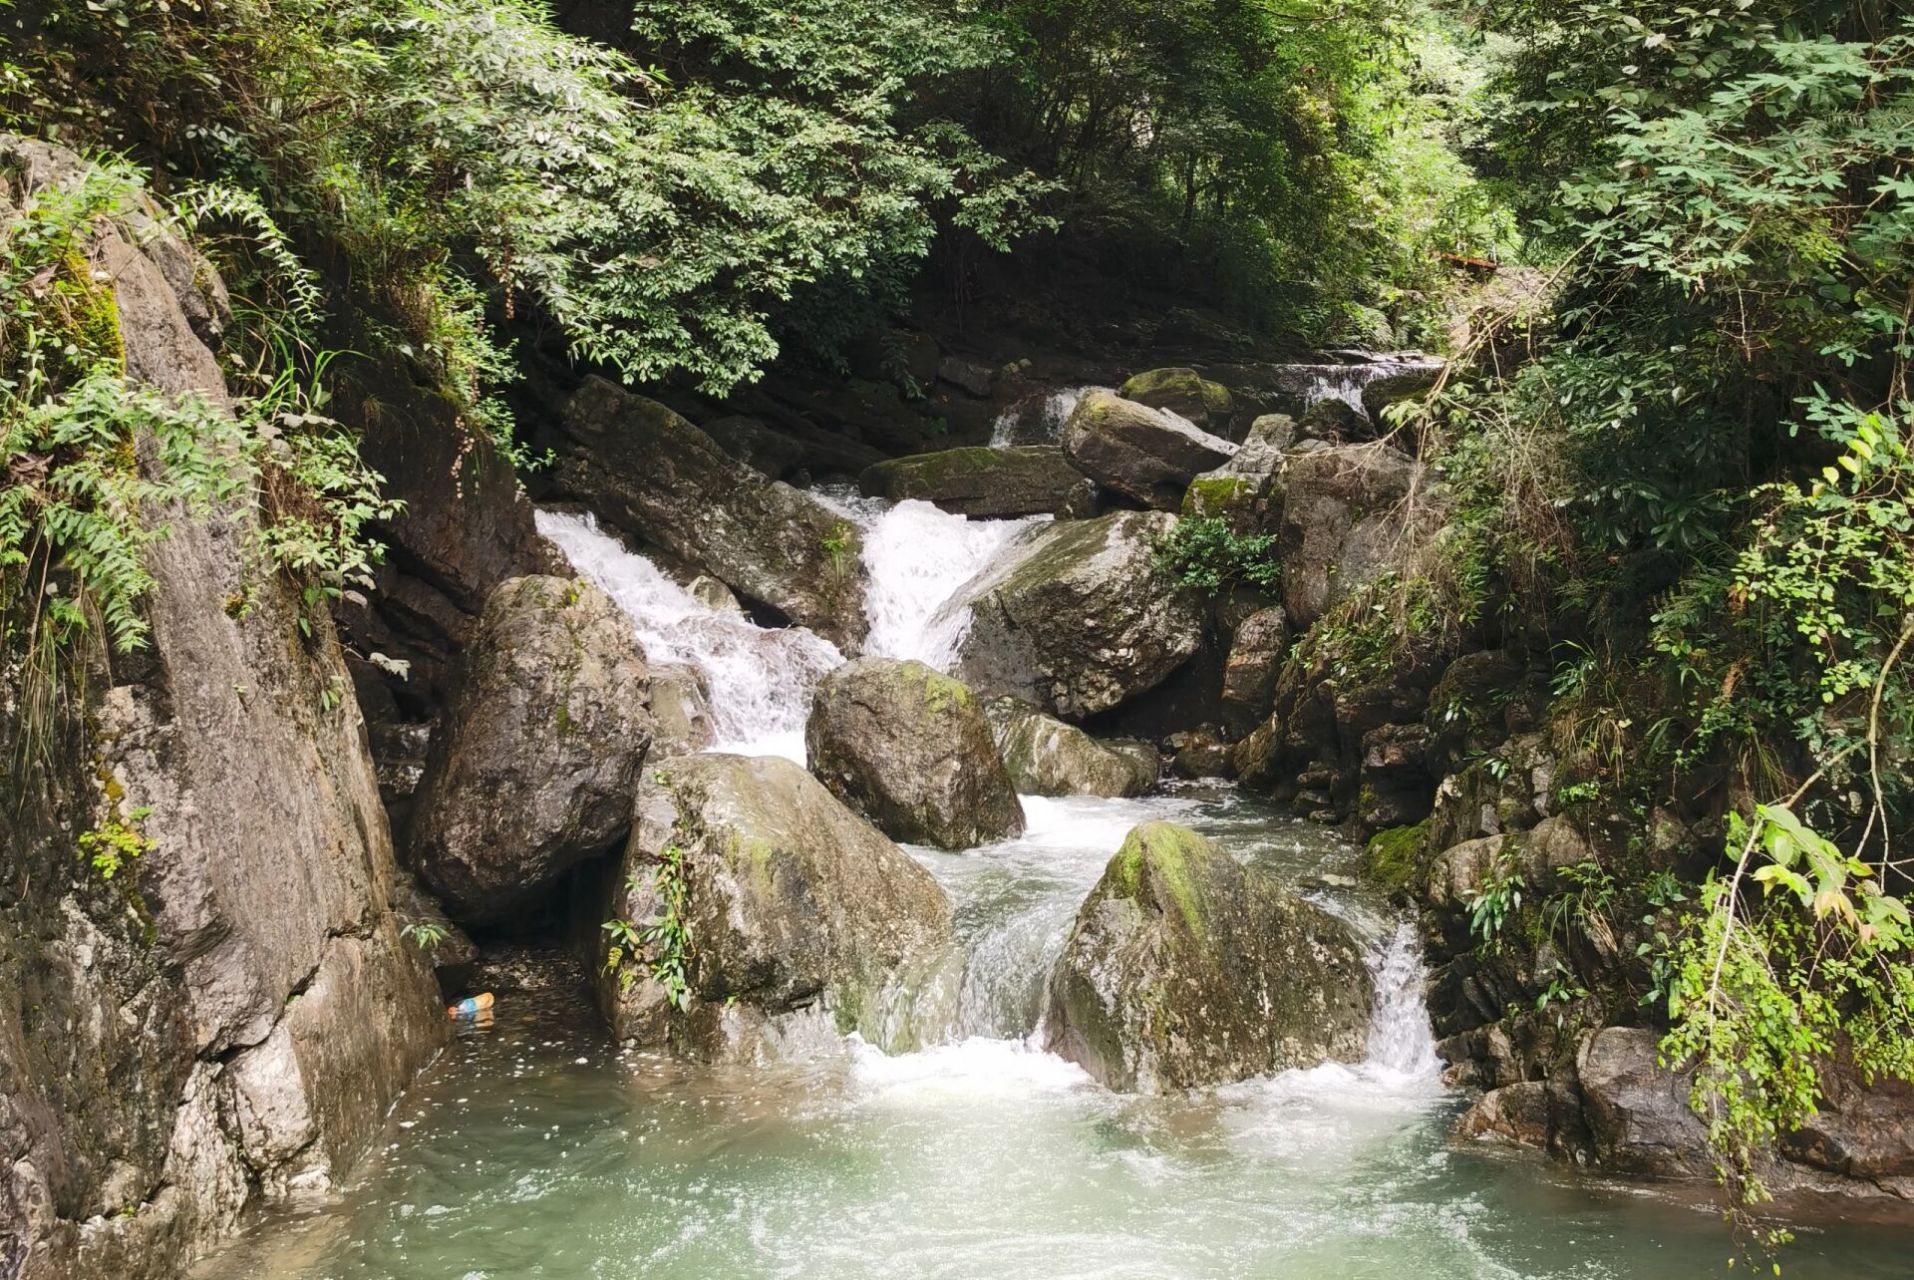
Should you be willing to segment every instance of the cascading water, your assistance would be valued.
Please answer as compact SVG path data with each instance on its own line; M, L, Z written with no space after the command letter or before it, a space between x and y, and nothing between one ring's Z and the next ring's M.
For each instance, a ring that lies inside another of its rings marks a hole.
M996 448L1005 448L1019 445L1054 444L1060 439L1062 428L1085 393L1096 388L1087 386L1060 389L1025 398L1004 409L994 421L990 446Z
M665 575L652 561L633 552L599 528L593 516L540 510L536 517L539 530L562 549L578 572L607 592L629 616L651 662L689 662L705 676L720 749L749 754L777 754L803 760L802 732L812 690L824 674L844 660L833 644L804 628L760 628L738 609L714 609Z
M1300 1280L1686 1280L1719 1264L1720 1240L1710 1215L1663 1211L1639 1195L1601 1197L1532 1163L1478 1158L1450 1141L1414 930L1345 885L1355 852L1336 837L1228 789L1193 787L1135 800L1028 798L1025 836L968 853L911 850L949 890L961 954L947 1029L925 1050L890 1057L856 1043L807 1062L721 1072L612 1048L576 1021L555 1020L542 1000L504 999L494 1032L461 1042L401 1106L393 1140L340 1198L292 1220L268 1219L201 1280L484 1280L542 1276L661 1280L832 1276L836 1280L1224 1280L1278 1276ZM1038 1049L1043 986L1079 904L1130 827L1151 817L1182 821L1341 914L1369 938L1378 999L1365 1063L1324 1065L1184 1097L1125 1097L1099 1089L1078 1067ZM653 658L695 661L704 671L727 736L742 739L800 724L813 681L840 656L814 635L756 628L741 614L712 611L582 517L541 513L538 524L629 611ZM924 510L847 505L865 533L879 643L896 654L932 658L946 650L935 607L1016 530L974 526ZM1789 1272L1803 1280L1878 1280L1905 1275L1905 1240L1848 1234L1792 1247Z
M865 644L868 653L899 659L916 659L941 670L948 668L969 621L966 610L945 608L955 593L1004 548L1049 517L996 521L972 521L944 512L926 501L906 500L881 513L863 529L863 559L871 582L865 605L871 628Z

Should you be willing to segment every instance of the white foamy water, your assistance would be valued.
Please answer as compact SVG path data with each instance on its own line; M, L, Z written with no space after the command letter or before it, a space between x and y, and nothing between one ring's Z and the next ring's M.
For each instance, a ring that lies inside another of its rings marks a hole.
M941 607L1007 545L1050 518L1041 516L1018 520L969 520L918 500L906 500L876 515L863 528L863 560L871 581L865 605L871 628L865 644L866 653L900 659L914 659L947 671L969 621L966 609L946 610Z
M650 662L688 662L705 675L718 741L713 749L749 754L781 755L803 762L803 728L813 690L821 677L845 659L833 644L805 628L760 628L739 610L714 610L664 574L651 560L633 553L599 527L593 516L540 510L536 517L538 530L561 548L579 573L608 593L630 618Z
M1037 444L1056 444L1060 439L1062 429L1085 393L1098 388L1091 386L1080 386L1057 390L1021 400L1002 411L994 421L990 446L997 448Z

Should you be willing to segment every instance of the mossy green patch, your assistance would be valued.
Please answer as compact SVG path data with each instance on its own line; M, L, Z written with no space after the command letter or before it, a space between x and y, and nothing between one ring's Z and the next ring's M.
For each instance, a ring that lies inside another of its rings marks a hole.
M1190 829L1170 823L1157 821L1140 825L1129 833L1108 874L1116 896L1135 900L1143 890L1146 879L1171 900L1166 905L1173 905L1190 933L1200 939L1208 935L1197 884L1195 863L1217 855L1205 839Z
M1427 841L1429 823L1426 819L1420 823L1381 831L1371 838L1364 851L1361 864L1363 874L1379 886L1393 893L1407 889L1412 883L1419 867Z

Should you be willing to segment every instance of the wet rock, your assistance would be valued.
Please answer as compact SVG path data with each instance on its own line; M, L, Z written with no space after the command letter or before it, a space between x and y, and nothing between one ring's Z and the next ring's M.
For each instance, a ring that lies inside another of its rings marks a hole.
M1280 607L1269 607L1251 614L1236 626L1226 661L1221 705L1226 728L1237 737L1246 736L1271 713L1277 679L1292 638L1286 612Z
M1172 734L1168 743L1173 752L1171 769L1177 776L1188 779L1233 778L1236 773L1232 746L1212 725Z
M889 1052L915 1048L914 999L944 959L951 937L950 910L942 889L928 872L792 761L706 754L654 762L649 768L630 839L603 911L604 918L644 923L668 913L661 884L681 883L689 944L680 954L687 989L682 1009L674 1007L654 968L671 955L661 943L644 947L601 978L598 998L617 1036L696 1057L736 1059L774 1052L780 1030L820 1021L825 1032L854 1031ZM605 950L595 943L592 958L602 966ZM659 872L674 857L679 871Z
M1330 1060L1358 1061L1364 1053L1374 997L1372 981L1347 927L1258 872L1246 869L1197 834L1169 823L1150 822L1133 830L1081 908L1052 979L1046 1045L1113 1089L1161 1092L1213 1085Z
M1281 506L1281 483L1283 456L1293 436L1293 423L1284 415L1265 415L1257 419L1243 444L1228 462L1193 479L1185 493L1181 511L1185 516L1225 519L1238 534L1259 534L1273 527Z
M867 469L859 479L860 492L894 501L924 499L947 511L978 518L1003 518L1086 510L1094 501L1093 483L1067 461L1059 447L1023 446L1010 448L971 447L893 459Z
M1137 374L1123 383L1117 394L1125 399L1176 414L1203 430L1221 433L1227 430L1234 403L1230 391L1220 383L1209 381L1190 368L1164 368Z
M409 841L409 862L457 920L470 924L500 920L519 910L577 862L613 848L627 833L639 769L651 740L646 663L628 619L608 596L586 581L535 576L507 581L489 600L468 658L464 684L437 739L421 790Z
M589 506L594 512L717 577L747 599L761 602L851 651L861 642L868 625L863 613L864 577L855 529L815 499L730 458L707 435L667 407L592 376L564 405L559 418L565 435L553 473L560 492Z
M691 754L707 749L716 739L715 724L709 704L709 692L703 673L688 663L653 664L649 670L650 709L654 736L652 751L660 757Z
M1116 707L1163 682L1200 649L1206 626L1201 600L1156 564L1154 543L1172 527L1174 518L1158 513L1121 512L1093 519L1056 523L1011 546L967 587L957 604L970 610L971 624L959 648L955 674L975 690L1019 696L1064 719L1078 721Z
M832 792L895 839L960 850L1022 834L1024 814L979 701L964 684L915 661L865 657L828 673L815 691L805 734L809 768Z
M1596 1033L1583 1049L1577 1067L1586 1118L1597 1159L1605 1169L1659 1178L1695 1178L1712 1176L1713 1163L1708 1153L1705 1128L1689 1106L1690 1080L1659 1065L1657 1034L1645 1028L1607 1027Z
M1135 739L1100 742L1078 728L1045 715L1035 707L1014 698L998 698L986 706L1006 766L1018 793L1031 795L1128 797L1144 794L1157 782L1161 764L1155 746Z
M1405 549L1406 519L1402 506L1418 476L1416 463L1396 452L1379 446L1344 446L1291 457L1287 467L1279 546L1283 569L1283 600L1294 626L1307 628L1329 608L1398 563Z
M1479 1097L1457 1123L1457 1135L1466 1140L1489 1141L1553 1152L1568 1157L1584 1147L1579 1097L1571 1085L1553 1080L1523 1080L1494 1089Z
M1229 461L1237 447L1174 416L1099 390L1086 391L1063 428L1062 450L1074 466L1102 486L1146 506L1166 511L1179 510L1192 479Z

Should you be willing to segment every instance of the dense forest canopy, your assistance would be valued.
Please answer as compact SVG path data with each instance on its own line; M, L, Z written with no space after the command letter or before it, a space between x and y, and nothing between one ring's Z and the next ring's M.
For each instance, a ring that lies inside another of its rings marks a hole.
M1555 712L1579 784L1638 815L1672 800L1724 814L1728 862L1700 870L1664 921L1655 1003L1671 1057L1703 1065L1697 1094L1732 1177L1754 1181L1754 1151L1812 1110L1820 1055L1850 1051L1871 1072L1914 1074L1914 969L1904 889L1914 717L1914 403L1914 18L1890 1L1680 4L1656 0L993 0L901 5L881 0L637 0L628 9L518 0L0 0L0 127L116 157L81 195L39 198L0 249L0 422L10 473L0 504L0 560L10 612L59 558L122 646L139 643L141 504L157 486L103 463L138 430L167 442L171 487L211 503L267 466L284 468L320 500L274 544L282 564L333 595L364 574L382 499L326 408L329 380L356 360L400 361L457 403L469 429L516 447L503 399L532 340L635 382L724 393L782 359L832 365L847 344L904 317L923 278L982 255L1039 257L1061 242L1090 247L1112 273L1201 298L1270 346L1424 343L1456 358L1440 388L1403 423L1457 502L1438 565L1375 614L1403 645L1433 610L1446 628L1521 637L1556 657ZM238 428L124 389L77 238L146 191L215 248L241 302L234 383L251 405ZM1501 297L1455 266L1459 258L1528 284ZM89 615L63 603L50 631L86 628Z

